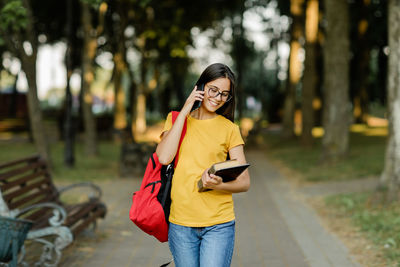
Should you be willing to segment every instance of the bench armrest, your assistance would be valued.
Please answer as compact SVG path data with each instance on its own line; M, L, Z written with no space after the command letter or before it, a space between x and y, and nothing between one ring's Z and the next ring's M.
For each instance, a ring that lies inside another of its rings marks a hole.
M102 195L102 191L100 187L90 182L84 182L82 183L78 183L63 187L57 190L60 195L65 192L69 190L74 189L80 187L88 187L93 190L92 191L90 195L89 193L89 199L100 199Z
M53 216L49 218L49 224L52 226L59 226L63 224L67 217L67 213L65 209L61 206L57 204L50 202L42 202L44 203L35 204L22 209L17 211L15 217L19 217L19 216L28 212L35 209L44 208L52 208L53 210Z

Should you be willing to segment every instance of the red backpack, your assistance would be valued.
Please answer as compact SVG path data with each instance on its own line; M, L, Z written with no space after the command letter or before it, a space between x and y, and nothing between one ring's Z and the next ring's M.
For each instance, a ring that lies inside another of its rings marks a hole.
M133 194L132 203L129 214L130 219L142 230L148 234L157 238L160 242L164 242L168 241L168 220L171 200L170 199L170 194L172 178L175 166L178 160L178 155L180 146L186 132L186 121L185 121L177 151L174 161L167 165L163 165L159 162L156 152L153 153L148 162L143 178L140 189ZM172 123L174 123L180 112L172 111Z

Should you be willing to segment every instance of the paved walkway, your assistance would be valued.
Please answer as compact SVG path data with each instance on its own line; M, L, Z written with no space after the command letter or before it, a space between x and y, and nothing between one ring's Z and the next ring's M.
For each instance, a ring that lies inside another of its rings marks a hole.
M297 191L287 181L268 161L262 152L252 151L247 151L248 161L252 164L250 171L252 183L249 192L234 195L237 227L235 250L233 258L232 266L302 267L361 267L353 262L345 247L338 239L327 232L321 225L315 212L303 201L304 197L303 193ZM64 255L60 266L159 266L171 259L167 243L160 244L156 239L145 234L132 224L128 217L128 213L131 202L131 195L140 185L140 178L135 179L122 179L98 183L104 190L103 200L107 203L108 214L105 220L100 222L97 230L94 234L90 232L80 236L73 246L69 247Z

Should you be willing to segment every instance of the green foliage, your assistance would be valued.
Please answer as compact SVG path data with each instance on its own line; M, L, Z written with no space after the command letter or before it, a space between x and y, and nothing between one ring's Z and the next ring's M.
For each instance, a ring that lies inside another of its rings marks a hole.
M384 206L377 201L375 205L373 200L380 196L375 193L359 193L357 194L346 194L326 197L325 201L328 206L335 208L338 213L343 217L351 217L353 223L357 226L360 231L364 232L369 239L372 240L377 247L382 250L387 260L392 264L398 264L395 266L400 266L400 203L394 203L390 205Z
M12 31L18 31L26 28L28 22L27 17L27 12L23 5L21 0L8 0L10 1L5 1L5 5L1 8L0 13L0 26L2 29L6 29L11 28Z

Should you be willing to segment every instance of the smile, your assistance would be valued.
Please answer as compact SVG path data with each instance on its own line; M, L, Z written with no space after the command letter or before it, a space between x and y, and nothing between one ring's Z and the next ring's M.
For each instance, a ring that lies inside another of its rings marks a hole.
M215 106L219 106L219 103L215 102L211 100L209 100L210 105Z

